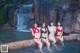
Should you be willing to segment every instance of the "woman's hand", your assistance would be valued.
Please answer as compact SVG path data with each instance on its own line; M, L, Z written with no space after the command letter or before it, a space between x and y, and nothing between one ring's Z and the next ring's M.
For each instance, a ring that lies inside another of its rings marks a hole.
M50 27L48 24L48 29Z
M31 31L34 29L30 28Z
M33 30L34 29L30 28L31 31L33 36L34 36Z

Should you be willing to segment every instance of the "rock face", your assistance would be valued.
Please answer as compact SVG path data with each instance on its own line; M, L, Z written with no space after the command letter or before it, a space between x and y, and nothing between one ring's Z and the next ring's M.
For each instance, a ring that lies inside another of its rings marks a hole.
M79 7L80 9L79 4L74 4L76 3L71 4L71 2L76 2L80 2L78 0L76 1L75 0L73 1L72 0L68 2L70 3L68 4L63 3L65 4L54 4L54 2L58 2L56 1L61 2L63 2L61 1L66 2L63 0L59 1L61 0L53 0L55 1L51 0L34 0L34 9L35 7L34 12L34 16L35 22L39 22L40 23L44 22L49 23L51 21L53 21L56 26L58 21L61 22L64 28L64 33L68 33L75 32L79 30L80 30L80 26L79 28L80 25L78 21L79 19L77 21L77 16L78 18L77 14L79 14ZM52 2L52 3L51 4L51 2Z
M72 31L72 26L73 20L72 13L68 12L64 14L63 21L64 32L69 33L73 32Z
M50 21L53 21L56 26L57 24L57 23L59 20L62 24L64 28L64 32L67 33L76 32L74 31L79 31L80 29L79 25L80 27L80 22L77 22L80 20L76 18L78 18L77 14L78 15L80 12L79 8L80 10L80 4L76 4L73 2L80 2L80 0L32 0L34 1L29 3L29 4L33 3L33 10L31 11L33 11L32 15L33 13L32 23L35 22L39 23L40 26L42 24L40 23L46 22L48 25ZM12 13L15 14L13 15L11 13L12 12L14 11L12 10L11 12L10 10L10 14L12 15L8 16L10 17L9 24L11 24L11 25L16 27L17 21L16 22L17 18L16 20L17 16L16 18L16 12ZM24 4L25 1L22 0L22 3L20 4ZM66 2L67 1L70 3L63 3L61 2ZM18 9L19 7L21 5L18 5ZM13 16L14 16L13 19L11 19L12 17Z

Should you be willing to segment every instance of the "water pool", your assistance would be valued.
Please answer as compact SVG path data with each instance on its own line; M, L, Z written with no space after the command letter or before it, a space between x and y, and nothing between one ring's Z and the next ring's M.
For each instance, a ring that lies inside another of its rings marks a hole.
M0 31L0 41L4 43L11 42L19 41L32 39L32 37L31 33L27 32L29 33L25 32L22 32L14 30L4 30ZM43 48L44 53L80 53L80 42L78 41L65 41L65 46L67 47L63 48L60 44L57 44L59 49L61 50L57 51L54 47L54 46L49 47L51 48L51 52L48 51L45 45ZM29 47L31 48L20 49L22 50L9 51L9 53L40 53L38 47Z
M6 43L11 42L19 41L32 39L33 38L30 32L22 32L15 30L0 30L0 42Z
M66 41L65 43L65 47L63 47L59 44L57 44L57 45L59 49L60 50L56 50L54 47L54 46L49 47L51 48L51 52L48 51L45 45L43 48L44 53L80 53L80 42L78 41ZM9 51L9 53L40 53L38 47L29 47L31 48L21 49L22 50Z

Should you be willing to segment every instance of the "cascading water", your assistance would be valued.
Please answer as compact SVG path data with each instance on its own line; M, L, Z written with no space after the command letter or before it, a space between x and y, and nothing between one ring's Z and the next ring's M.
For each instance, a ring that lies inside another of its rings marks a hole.
M17 30L20 31L26 32L30 32L29 27L30 29L31 22L32 12L32 8L33 4L28 4L30 5L24 5L20 7L17 15L18 19L17 17Z

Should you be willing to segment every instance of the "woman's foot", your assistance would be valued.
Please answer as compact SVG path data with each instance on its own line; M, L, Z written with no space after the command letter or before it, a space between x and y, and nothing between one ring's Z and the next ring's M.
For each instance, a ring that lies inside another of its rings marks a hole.
M59 49L56 44L52 43L53 46L54 44L54 46L58 51Z
M44 53L41 48L40 53Z
M51 51L50 47L47 47L48 51L51 52Z

